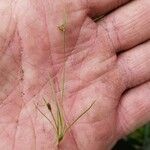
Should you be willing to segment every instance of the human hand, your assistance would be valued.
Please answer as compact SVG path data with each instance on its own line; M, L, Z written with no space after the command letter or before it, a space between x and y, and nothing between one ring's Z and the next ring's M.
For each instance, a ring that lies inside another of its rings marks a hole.
M65 87L63 105L66 119L68 124L70 123L85 110L92 103L96 100L92 108L77 121L66 134L64 138L59 145L59 149L66 150L92 150L102 150L111 149L114 144L118 139L134 130L138 127L150 120L150 66L150 44L149 40L150 36L150 4L149 0L140 0L131 2L127 0L112 0L104 1L93 0L89 1L79 0L74 1L70 0L65 2L49 0L45 1L41 0L12 1L8 0L4 0L0 2L0 17L2 22L0 24L0 98L1 102L0 109L0 149L31 150L35 149L40 150L57 149L55 132L51 125L39 111L35 107L34 102L42 103L42 97L51 102L51 94L49 80L49 73L54 82L57 97L60 98L63 67L66 59L65 68ZM66 48L64 53L63 33L59 30L58 26L62 25L64 17L64 7L66 10L67 21L66 36ZM117 9L96 23L90 18L99 15L104 15L116 8ZM39 105L39 109L51 119L49 112L45 106Z

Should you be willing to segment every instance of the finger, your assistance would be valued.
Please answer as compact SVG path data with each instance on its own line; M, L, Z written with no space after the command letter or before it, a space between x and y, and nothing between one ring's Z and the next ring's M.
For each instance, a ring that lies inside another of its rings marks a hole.
M132 0L88 0L88 2L89 12L90 16L101 15L105 14L118 7Z
M123 53L118 56L118 67L120 68L122 75L127 83L126 88L130 88L147 81L150 80L150 41L147 42L136 47L128 51Z
M150 121L150 80L149 82L130 90L126 93L123 95L122 100L119 106L118 111L119 115L118 113L118 133L122 136L126 135L130 133L139 127Z
M150 1L148 0L137 0L139 1L134 1L126 5L112 13L105 18L103 20L99 21L98 25L101 30L102 26L104 30L105 29L107 35L111 42L113 47L117 52L120 51L126 50L133 47L150 39Z

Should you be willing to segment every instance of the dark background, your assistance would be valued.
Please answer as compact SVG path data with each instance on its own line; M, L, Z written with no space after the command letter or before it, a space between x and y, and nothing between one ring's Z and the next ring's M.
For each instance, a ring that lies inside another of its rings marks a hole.
M120 140L115 146L112 150L150 150L150 123L141 128L136 131L127 137L124 137L126 138Z

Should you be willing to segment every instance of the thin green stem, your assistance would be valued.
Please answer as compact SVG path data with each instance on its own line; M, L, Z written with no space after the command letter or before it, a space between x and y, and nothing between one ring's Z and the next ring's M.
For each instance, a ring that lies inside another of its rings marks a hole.
M49 84L50 82L50 86L52 93L51 91L52 96L52 100L56 103L57 102L56 93L54 89L54 84L52 79L50 75L49 76L49 82L50 80Z
M51 76L50 79L50 86L52 91L53 99L55 103L57 110L57 117L56 117L58 119L55 119L55 117L54 118L56 123L55 123L57 130L57 138L59 142L61 140L59 140L61 135L60 135L63 129L62 128L62 124L64 124L64 119L62 115L61 114L60 107L57 100L54 88L54 84L52 80L51 81Z
M77 122L80 118L90 110L96 101L95 101L82 113L69 125L65 131L65 133Z
M65 73L66 59L66 36L67 24L67 20L66 11L65 14L64 20L62 25L63 29L62 31L63 33L63 44L64 58L63 71L62 84L62 91L61 96L62 102L64 98L65 81Z
M48 107L48 103L49 104L45 99L44 97L43 99L47 107L50 112L54 122L57 129L57 125L52 109L51 111Z
M57 120L58 118L57 123L58 121L58 126L57 135L58 143L63 139L64 135L64 129L63 128L64 124L62 116L59 110L57 113Z
M36 104L34 104L37 110L48 120L55 130L56 132L56 129L54 125L48 117L40 110Z

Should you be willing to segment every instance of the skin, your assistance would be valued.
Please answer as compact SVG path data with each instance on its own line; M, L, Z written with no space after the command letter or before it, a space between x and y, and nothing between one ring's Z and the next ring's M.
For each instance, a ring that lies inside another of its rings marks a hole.
M26 0L22 1L6 0L1 0L0 3L0 97L0 149L15 150L53 150L57 149L66 150L107 150L111 149L117 140L133 131L150 120L150 40L150 0L144 0L131 1L127 0L100 0L71 0L65 1L49 0L45 1L41 0ZM65 136L62 142L57 147L55 132L52 126L45 118L35 107L34 103L38 103L39 109L51 119L49 112L43 102L42 97L44 97L47 101L52 102L52 98L49 81L49 73L54 81L54 86L57 97L63 105L66 122L70 123L96 100L93 106L71 129ZM63 34L57 27L63 23L64 13L66 8L67 16L66 47L66 52L64 55L63 46ZM63 103L61 99L62 68L65 60L66 60L65 94ZM96 23L91 20L91 17L97 16L98 14L103 15L108 14Z

